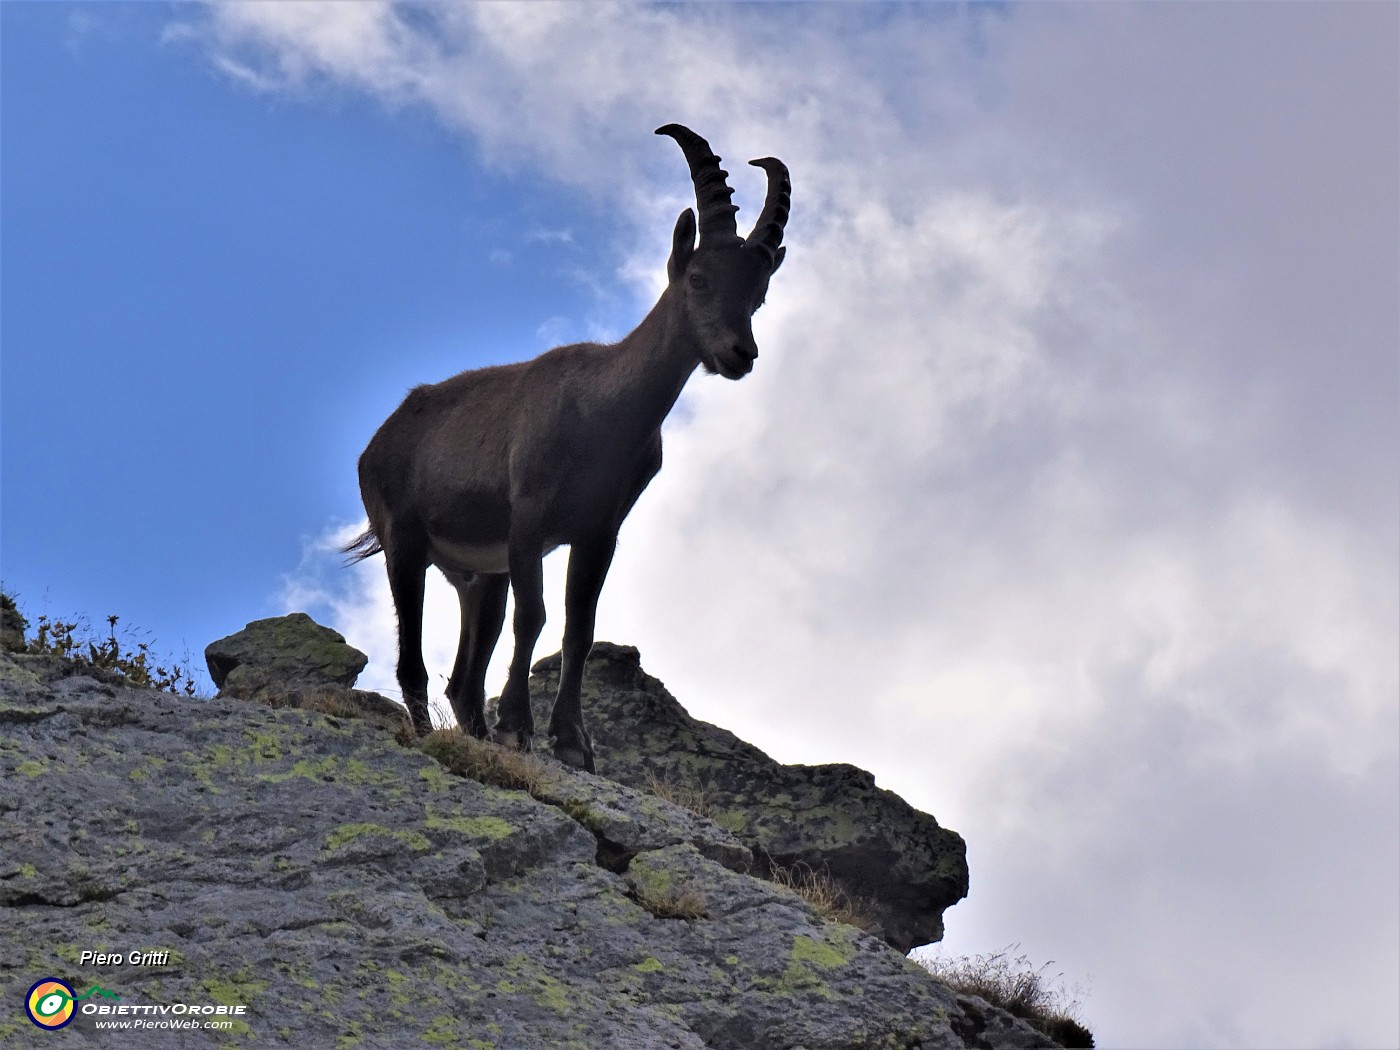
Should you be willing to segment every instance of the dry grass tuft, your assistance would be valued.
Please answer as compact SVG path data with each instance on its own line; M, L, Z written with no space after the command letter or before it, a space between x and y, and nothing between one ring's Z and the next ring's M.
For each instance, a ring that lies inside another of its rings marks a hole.
M300 701L299 706L305 709L335 717L353 718L366 716L367 712L363 705L357 703L349 690L325 688L310 691Z
M440 730L458 728L455 715L448 703L440 699L434 699L429 701L429 713L430 721L435 730Z
M934 976L959 993L977 996L1027 1021L1062 1046L1076 1048L1093 1048L1093 1035L1078 1019L1079 999L1064 991L1061 982L1063 974L1047 977L1045 972L1051 963L1034 968L1025 955L1013 955L1020 945L1012 945L1002 951L983 955L950 959L935 957L917 960Z
M769 880L796 893L806 901L824 918L853 926L871 933L880 927L873 906L866 900L852 896L825 871L817 871L802 862L790 867L771 865Z
M649 912L659 918L676 918L689 921L707 917L708 900L703 893L693 888L676 889L671 888L662 893L653 892L638 888L637 896L638 902Z
M538 795L553 778L553 773L543 761L528 754L477 739L459 728L436 729L416 743L418 747L454 773L483 783Z
M646 791L664 801L688 810L702 817L709 818L713 815L713 801L711 791L704 786L683 784L648 771L646 778Z
M429 700L429 720L434 732L451 732L459 729L453 712L448 704L440 700ZM405 707L402 723L396 727L394 738L400 745L411 748L418 748L426 737L420 738L413 726L412 720Z
M296 708L341 718L365 718L369 713L363 705L357 702L347 688L335 686L294 688L281 692L264 691L255 697L256 702L275 708Z

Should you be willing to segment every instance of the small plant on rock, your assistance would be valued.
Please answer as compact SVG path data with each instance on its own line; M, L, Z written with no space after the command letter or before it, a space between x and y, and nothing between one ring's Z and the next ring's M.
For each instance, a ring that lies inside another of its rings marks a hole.
M769 880L798 894L824 918L854 926L867 932L876 930L879 924L870 902L851 896L828 872L815 870L805 863L800 862L790 867L770 864Z
M13 597L8 593L0 591L0 648L15 651L23 651L25 647L25 634L29 626L28 620L21 614Z
M367 713L365 707L355 699L353 692L349 688L335 685L324 685L311 687L292 687L282 691L263 692L253 697L256 701L273 708L295 708L314 712L337 718L365 718Z
M710 791L703 785L688 785L649 771L646 777L646 790L651 794L673 805L689 810L699 816L708 818L712 816L714 807L712 803Z
M197 695L197 684L187 665L171 661L158 663L150 642L143 640L132 641L133 632L128 628L120 638L117 633L118 615L107 616L108 633L105 638L97 638L82 617L67 620L40 614L37 618L34 638L27 643L24 651L30 654L55 656L97 668L115 671L123 676L133 686L154 689L193 698Z
M1052 963L1035 968L1024 954L1012 956L1020 945L1012 945L1001 951L977 956L952 958L932 957L918 960L932 975L960 994L976 996L1023 1019L1061 1045L1070 1048L1093 1048L1092 1033L1078 1020L1079 1000L1064 991L1060 982L1064 974L1047 977L1045 972Z
M676 918L690 921L707 917L708 901L702 892L693 888L678 888L668 887L663 890L648 888L639 888L637 895L638 902L653 915L659 918Z
M479 740L458 728L433 730L418 743L421 750L437 760L450 771L486 784L523 791L535 796L539 795L552 775L547 765L532 755Z

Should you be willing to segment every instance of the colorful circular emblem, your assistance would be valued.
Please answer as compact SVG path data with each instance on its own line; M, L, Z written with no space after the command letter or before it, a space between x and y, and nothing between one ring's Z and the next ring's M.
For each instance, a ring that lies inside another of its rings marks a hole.
M58 1029L67 1025L74 1019L74 990L67 982L52 978L45 978L35 983L28 992L26 1003L27 1014L33 1023L44 1029Z

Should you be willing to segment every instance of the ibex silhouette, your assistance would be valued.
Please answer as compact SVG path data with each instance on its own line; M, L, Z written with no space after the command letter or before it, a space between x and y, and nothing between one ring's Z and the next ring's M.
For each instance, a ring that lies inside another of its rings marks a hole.
M447 691L458 723L476 736L485 738L484 676L504 620L508 586L515 590L514 650L494 732L495 741L528 751L534 729L527 684L535 644L543 625L542 558L557 546L569 545L561 679L550 726L557 758L593 772L593 748L583 723L580 694L584 664L593 642L596 607L621 524L662 463L661 426L696 366L736 381L751 372L758 352L750 322L786 252L781 244L792 191L786 166L772 157L751 161L768 173L767 199L751 234L739 237L726 173L704 139L679 124L656 129L678 141L689 165L700 218L687 208L675 224L666 291L638 327L616 344L579 343L552 349L529 361L466 371L442 382L415 388L377 431L359 460L359 478L370 527L344 549L356 561L383 551L398 622L398 680L416 732L431 729L421 639L425 571L435 564L459 592L462 636Z

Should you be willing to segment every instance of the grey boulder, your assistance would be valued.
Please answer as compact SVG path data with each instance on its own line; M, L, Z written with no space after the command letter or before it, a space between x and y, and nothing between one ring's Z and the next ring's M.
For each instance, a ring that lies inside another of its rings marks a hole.
M271 691L285 689L290 686L352 686L367 662L365 654L346 644L344 637L334 630L319 625L306 614L298 612L283 616L252 621L240 631L211 643L204 650L210 677L222 695L251 699Z

